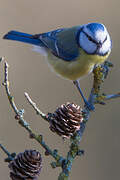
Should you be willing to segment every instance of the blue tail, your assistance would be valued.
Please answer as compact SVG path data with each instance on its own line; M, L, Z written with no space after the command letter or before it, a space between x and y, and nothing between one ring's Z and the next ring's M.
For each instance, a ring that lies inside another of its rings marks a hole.
M36 38L32 35L20 32L16 31L11 31L9 32L5 35L4 35L3 39L6 39L18 41L31 44L40 46L44 46L42 42L39 38Z

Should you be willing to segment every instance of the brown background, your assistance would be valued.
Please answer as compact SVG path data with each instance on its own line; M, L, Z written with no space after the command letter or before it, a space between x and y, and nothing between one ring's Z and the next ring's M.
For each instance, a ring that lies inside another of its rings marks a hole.
M19 107L25 109L25 118L36 132L44 135L45 141L53 148L58 148L60 153L64 155L68 148L69 142L65 141L65 143L56 135L50 132L48 124L36 115L24 97L24 91L28 92L37 103L40 108L45 112L53 112L57 106L65 102L70 101L81 104L79 95L71 82L61 79L51 72L46 63L41 55L31 51L31 47L32 46L16 42L2 40L2 36L9 30L17 30L30 33L39 33L62 27L68 27L95 21L104 23L109 30L113 43L113 48L109 59L114 63L114 67L104 85L104 92L111 93L119 91L120 87L119 81L120 71L120 62L119 58L120 44L120 0L89 0L39 0L0 0L0 56L5 56L10 66L9 71L9 76L11 84L11 90ZM81 143L81 149L85 149L85 156L78 159L74 162L70 179L79 180L77 179L88 180L107 180L120 179L120 121L119 117L120 111L120 99L116 99L108 102L106 106L97 105L95 113L92 113ZM9 105L4 88L1 84L0 89L0 142L5 145L10 152L22 152L26 149L30 149L31 148L39 150L43 156L43 168L39 179L45 179L56 180L60 170L59 168L51 169L50 163L53 159L50 157L44 157L44 152L38 143L28 138L28 134L24 129L20 127L14 119L14 114ZM4 163L5 154L0 149L0 180L9 180L9 171L6 163ZM90 90L92 75L81 80L81 85L87 97ZM0 85L3 80L3 63L1 64L0 79Z

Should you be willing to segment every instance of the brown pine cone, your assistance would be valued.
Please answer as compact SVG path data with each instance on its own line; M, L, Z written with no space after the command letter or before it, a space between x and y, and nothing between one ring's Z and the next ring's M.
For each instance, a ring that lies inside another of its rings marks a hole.
M71 103L67 102L69 103L64 104L57 108L57 110L52 114L52 118L50 123L50 127L51 131L56 132L56 133L64 138L68 138L73 135L76 131L80 129L80 123L83 121L82 110L80 107L80 106L73 104L75 103Z
M34 150L27 150L23 153L19 153L14 160L9 163L9 167L11 171L10 174L10 176L12 180L37 180L38 175L39 176L41 169L42 166L41 165L42 160L41 155L38 151Z

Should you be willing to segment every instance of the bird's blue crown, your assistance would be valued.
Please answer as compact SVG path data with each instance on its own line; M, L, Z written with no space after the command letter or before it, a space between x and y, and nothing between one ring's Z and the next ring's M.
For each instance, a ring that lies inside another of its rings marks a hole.
M94 33L98 30L104 31L105 29L104 25L99 23L89 23L86 27L92 32Z

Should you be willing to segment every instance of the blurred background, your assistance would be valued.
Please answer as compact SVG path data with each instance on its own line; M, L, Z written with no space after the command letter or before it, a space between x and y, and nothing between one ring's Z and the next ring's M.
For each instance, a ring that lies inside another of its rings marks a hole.
M68 101L82 105L80 97L76 89L71 82L57 77L48 67L43 57L39 54L31 51L31 46L22 43L4 40L1 37L10 30L17 30L30 33L37 33L46 32L57 28L66 27L93 22L101 22L105 24L112 38L113 44L112 52L109 58L114 64L114 68L113 68L104 84L103 89L105 93L117 93L120 89L119 77L120 75L120 63L119 59L120 45L120 25L119 21L120 15L120 0L102 0L98 1L94 0L62 0L58 1L54 0L22 0L18 1L14 0L0 0L0 56L4 56L9 65L9 75L11 91L19 108L25 108L25 118L27 121L36 132L43 135L46 142L52 148L58 148L60 154L65 155L69 145L69 141L62 142L64 141L62 139L50 131L48 123L37 116L24 97L24 92L28 92L34 101L37 102L38 107L45 113L54 111L56 107ZM120 160L120 143L119 139L120 135L120 109L120 99L108 101L106 106L96 105L96 110L91 115L81 143L81 149L85 149L85 156L77 159L74 162L70 178L72 180L76 180L80 179L87 180L107 180L120 179L120 168L119 164ZM0 89L0 142L11 152L22 152L26 149L36 149L40 151L43 156L43 168L39 178L41 180L45 179L56 180L61 170L60 168L52 169L50 163L53 159L50 157L44 157L44 151L37 142L30 140L26 131L18 125L14 118L14 114L9 104L6 96L4 87L1 84ZM2 180L9 180L9 170L6 163L4 163L5 154L0 149L0 176ZM81 80L81 86L86 96L89 94L92 83L92 75L91 75ZM3 63L1 63L0 78L0 85L4 79L3 73Z

